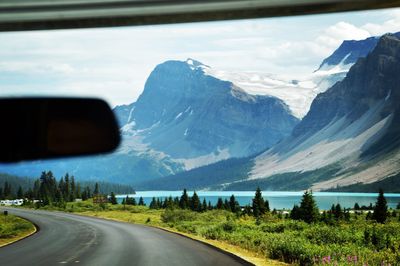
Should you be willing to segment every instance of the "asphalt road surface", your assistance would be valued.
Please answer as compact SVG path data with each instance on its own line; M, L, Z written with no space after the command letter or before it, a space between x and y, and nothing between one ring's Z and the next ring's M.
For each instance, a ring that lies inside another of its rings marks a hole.
M250 265L236 256L225 253L202 243L171 233L156 228L81 216L65 213L18 209L8 209L9 213L26 218L38 225L40 229L36 234L7 246L0 248L0 265L47 265L94 265L98 266L105 265L109 266L116 265L126 266L131 265L147 265L152 266L161 265L165 266L172 265L221 265L225 266L244 265Z

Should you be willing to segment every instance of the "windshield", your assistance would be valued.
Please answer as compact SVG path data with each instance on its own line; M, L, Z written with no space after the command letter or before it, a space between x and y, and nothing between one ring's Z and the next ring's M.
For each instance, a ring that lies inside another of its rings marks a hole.
M334 221L354 222L358 219L380 222L372 213L382 203L385 192L386 215L390 210L392 222L398 227L398 218L394 218L400 199L400 87L400 9L379 10L276 18L128 27L0 33L0 97L31 96L86 96L103 98L110 104L118 121L123 141L115 153L88 157L26 162L0 165L0 186L7 182L8 195L17 198L17 188L28 190L33 187L36 179L73 177L92 190L77 193L74 198L87 200L95 189L96 203L108 202L100 194L113 195L113 203L129 202L125 195L136 193L134 198L153 209L188 208L189 201L182 203L176 197L190 197L193 211L206 211L213 208L235 210L244 215L255 216L254 227L268 235L277 232L267 221L301 220L306 223L321 222L324 226L311 229L302 224L297 227L305 230L300 240L313 244L320 243ZM325 256L338 253L333 244L348 243L351 259L360 255L350 243L363 248L365 262L388 261L398 263L398 229L378 229L385 231L385 248L372 241L372 223L366 222L357 234L361 239L354 240L351 232L337 242L333 236L324 247ZM193 231L216 240L222 237L216 232ZM253 202L262 199L261 190L270 207L261 207ZM304 205L309 202L314 216L304 217ZM377 249L381 257L368 261L367 256ZM176 219L164 214L160 221L175 223ZM271 252L267 257L292 262ZM262 220L257 217L274 209L274 213ZM279 233L294 230L287 223ZM236 229L223 227L227 235ZM228 209L230 195L236 196ZM243 219L234 226L243 226ZM309 258L317 258L314 252ZM381 193L377 202L379 188Z

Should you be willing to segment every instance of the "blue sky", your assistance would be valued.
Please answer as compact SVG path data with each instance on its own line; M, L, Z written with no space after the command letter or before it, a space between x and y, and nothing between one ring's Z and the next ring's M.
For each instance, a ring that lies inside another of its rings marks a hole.
M325 57L329 56L345 39L363 39L389 32L400 32L400 9L383 10L307 16L216 22L93 29L21 32L0 33L0 94L5 96L14 95L59 95L94 96L105 98L112 106L129 103L136 100L142 91L146 80L153 68L158 64L170 59L183 60L190 57L219 70L248 71L260 71L295 78L299 78L314 71Z

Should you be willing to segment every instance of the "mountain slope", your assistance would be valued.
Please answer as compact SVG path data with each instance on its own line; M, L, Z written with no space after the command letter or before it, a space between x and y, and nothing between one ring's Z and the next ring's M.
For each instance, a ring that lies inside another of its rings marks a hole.
M250 95L231 83L205 74L204 70L206 66L192 59L185 61L168 61L157 66L148 78L143 92L135 104L114 109L120 121L127 121L121 126L124 139L122 151L138 150L140 145L144 145L148 148L171 157L175 161L184 165L188 169L232 157L243 157L260 151L271 146L289 134L298 121L290 112L287 106L280 100L274 97Z
M256 158L255 165L250 174L250 179L259 179L268 178L285 173L311 173L324 168L338 168L334 175L326 176L320 175L320 180L316 179L312 186L316 190L327 189L331 187L350 185L357 182L366 183L375 182L396 174L400 171L399 112L400 90L398 86L400 79L398 74L400 69L400 40L393 35L386 35L381 38L373 51L365 58L360 58L351 69L344 80L336 84L326 92L318 95L313 102L309 113L293 131L292 136Z

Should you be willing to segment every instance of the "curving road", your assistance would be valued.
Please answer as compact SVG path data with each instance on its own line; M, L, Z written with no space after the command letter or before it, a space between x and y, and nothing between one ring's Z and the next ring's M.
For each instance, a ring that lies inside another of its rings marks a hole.
M0 249L0 265L72 265L94 265L98 266L105 265L109 266L116 265L147 265L152 266L161 265L165 266L170 265L178 266L183 265L252 265L237 257L220 251L205 244L168 232L156 228L75 215L65 213L18 209L8 209L9 213L23 217L30 220L39 226L40 230L35 234L25 239L4 247Z

